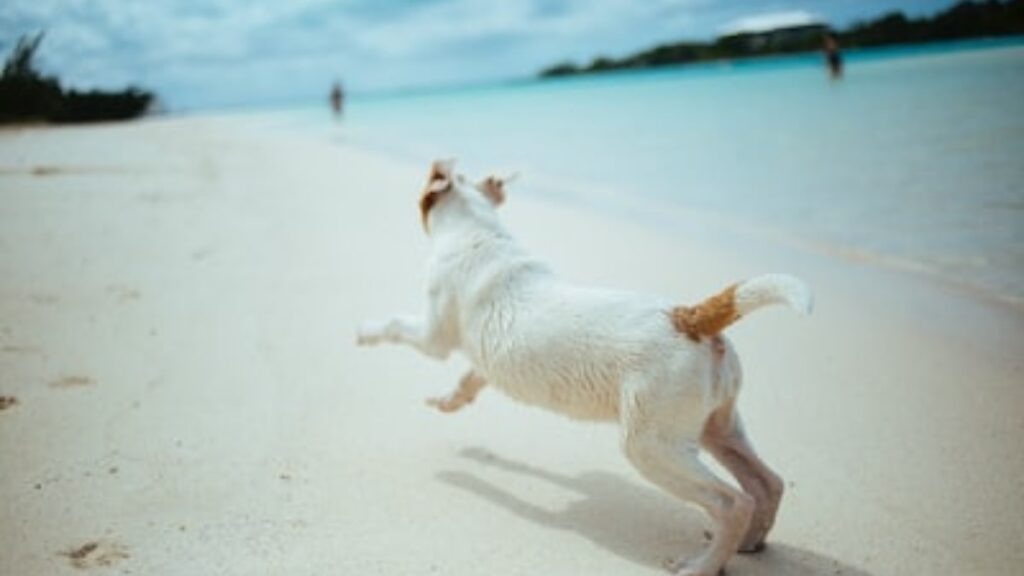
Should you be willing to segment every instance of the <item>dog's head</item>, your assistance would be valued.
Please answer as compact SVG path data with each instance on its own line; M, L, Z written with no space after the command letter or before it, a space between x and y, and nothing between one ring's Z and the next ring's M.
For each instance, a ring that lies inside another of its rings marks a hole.
M491 212L505 201L505 186L513 177L489 176L475 183L470 183L463 175L454 173L454 160L438 160L431 164L426 183L420 198L419 206L424 229L429 233L429 222L431 214L447 203L457 203L475 212L486 210Z

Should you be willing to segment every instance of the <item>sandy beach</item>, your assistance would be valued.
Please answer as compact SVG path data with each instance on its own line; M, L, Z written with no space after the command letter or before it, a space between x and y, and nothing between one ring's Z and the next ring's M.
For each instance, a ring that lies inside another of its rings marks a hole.
M662 560L703 545L702 516L644 482L620 454L616 427L579 423L514 403L493 390L454 416L434 412L422 400L452 388L465 366L458 358L442 365L402 348L359 349L353 339L359 320L419 309L426 244L415 203L426 168L350 147L258 129L237 118L198 117L90 127L5 129L0 134L0 397L0 574L486 574L663 574ZM604 210L531 197L526 173L519 194L514 187L504 214L513 231L566 276L579 281L697 300L738 279L773 270L804 277L816 291L816 315L802 320L782 309L762 312L729 329L745 366L741 405L752 440L787 482L787 494L766 552L732 559L729 575L795 575L1015 574L1024 562L1024 450L1024 311L913 275L829 257L680 215L678 226L648 223ZM490 167L462 166L473 174Z

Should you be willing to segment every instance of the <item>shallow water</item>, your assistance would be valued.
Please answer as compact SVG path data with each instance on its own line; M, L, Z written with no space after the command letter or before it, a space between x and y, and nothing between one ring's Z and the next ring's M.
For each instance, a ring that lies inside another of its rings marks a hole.
M353 98L341 126L332 126L321 108L287 112L280 118L290 126L324 133L347 143L373 147L422 161L452 154L471 173L502 167L523 171L524 185L536 193L609 203L637 197L764 227L830 252L940 276L996 297L1024 303L1024 38L850 52L842 81L828 81L818 55L808 55L401 95Z

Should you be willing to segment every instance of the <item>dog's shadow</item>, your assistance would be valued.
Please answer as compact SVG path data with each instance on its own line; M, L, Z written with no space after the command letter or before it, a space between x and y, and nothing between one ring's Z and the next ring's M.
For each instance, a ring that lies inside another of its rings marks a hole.
M501 457L480 448L466 448L460 455L483 466L551 483L576 495L563 509L554 511L533 504L471 473L455 471L442 471L437 476L440 481L469 492L500 506L519 517L549 528L573 531L612 553L635 563L661 569L666 559L697 554L707 540L701 516L671 498L607 472L589 472L572 478ZM789 545L769 543L767 549L756 555L736 555L728 564L730 576L764 576L784 574L791 576L816 576L821 575L872 576L867 572L845 565L834 559Z

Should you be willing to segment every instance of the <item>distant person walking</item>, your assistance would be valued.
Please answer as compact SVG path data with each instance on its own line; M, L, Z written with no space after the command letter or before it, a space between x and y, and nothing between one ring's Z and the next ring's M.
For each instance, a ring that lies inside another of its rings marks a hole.
M823 39L823 51L830 78L835 80L841 78L843 73L843 64L838 42L833 33L829 32L825 32Z
M342 116L344 103L344 94L341 86L339 82L335 82L333 85L329 95L330 105L336 118L340 118Z

